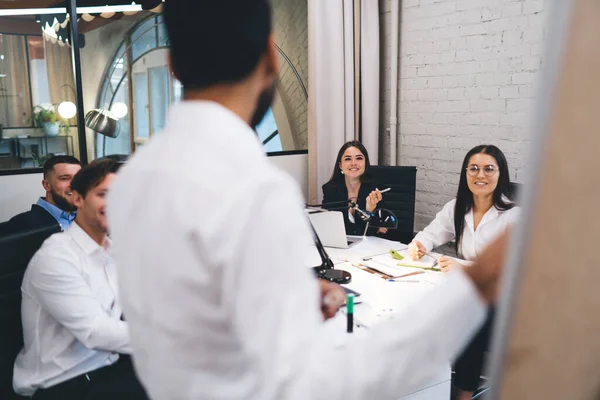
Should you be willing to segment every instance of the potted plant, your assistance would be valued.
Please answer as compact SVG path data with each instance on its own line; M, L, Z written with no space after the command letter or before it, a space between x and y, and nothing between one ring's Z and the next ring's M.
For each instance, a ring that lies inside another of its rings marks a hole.
M44 163L50 158L54 156L54 154L53 153L49 153L45 155L38 155L37 153L33 153L32 151L32 157L38 166L39 167L43 167Z
M42 105L39 105L34 108L31 120L32 120L33 126L37 128L43 128L45 135L49 137L54 137L58 136L61 124L64 128L65 133L68 133L68 123L57 114L52 106L46 107Z

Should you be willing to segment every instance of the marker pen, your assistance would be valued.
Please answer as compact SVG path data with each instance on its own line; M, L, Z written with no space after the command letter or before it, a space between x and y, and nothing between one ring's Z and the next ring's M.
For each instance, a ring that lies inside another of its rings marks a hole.
M347 296L346 304L347 324L347 330L348 334L353 332L353 327L354 323L353 319L354 303L354 294L350 293Z

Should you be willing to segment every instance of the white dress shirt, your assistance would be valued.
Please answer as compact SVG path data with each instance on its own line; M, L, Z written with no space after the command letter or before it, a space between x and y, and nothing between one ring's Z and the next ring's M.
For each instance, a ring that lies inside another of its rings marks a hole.
M449 362L483 320L484 307L470 281L459 271L409 314L398 316L398 321L373 328L366 339L359 338L344 350L331 347L331 340L319 340L325 332L320 311L318 284L304 262L311 235L303 209L303 199L294 180L271 164L251 127L227 109L212 102L183 102L172 107L165 131L156 136L121 169L108 195L107 210L119 272L123 305L129 323L135 366L141 380L153 400L214 399L306 400L333 399L388 399L424 384L437 369L428 367Z
M117 299L117 275L114 260L109 251L110 242L107 238L107 248L98 245L75 221L66 231L52 235L35 254L27 267L22 284L22 320L24 336L24 345L15 362L13 385L16 392L23 395L31 395L39 388L48 388L71 378L114 363L118 358L117 352L130 353L128 329L126 323L120 320L121 308Z
M460 250L463 259L473 261L481 251L495 238L504 231L518 219L521 209L516 206L508 210L501 211L492 206L483 216L476 229L474 228L473 209L465 214L465 218L462 237L461 236ZM420 241L428 252L437 247L445 244L455 239L454 214L456 199L447 203L440 212L438 212L434 220L422 231L417 234L414 239Z

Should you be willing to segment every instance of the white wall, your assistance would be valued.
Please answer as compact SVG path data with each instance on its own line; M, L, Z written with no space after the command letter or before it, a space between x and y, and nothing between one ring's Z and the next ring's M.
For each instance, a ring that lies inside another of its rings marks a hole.
M455 196L462 159L469 149L480 144L488 143L497 145L507 156L512 180L522 181L526 165L525 154L530 135L530 121L534 107L538 76L542 65L543 39L545 35L545 11L548 0L403 0L401 8L399 103L399 153L401 165L417 165L416 228L420 229L432 219L445 203ZM382 56L382 123L389 127L389 57L390 5L392 0L384 0L381 5L383 47Z
M4 222L19 213L29 210L34 203L37 202L38 198L45 195L41 182L44 177L40 172L33 174L28 174L4 176L0 176L0 222Z
M268 158L273 164L287 172L297 181L300 188L305 199L307 199L308 187L308 158L307 154L300 154L296 155L274 156Z

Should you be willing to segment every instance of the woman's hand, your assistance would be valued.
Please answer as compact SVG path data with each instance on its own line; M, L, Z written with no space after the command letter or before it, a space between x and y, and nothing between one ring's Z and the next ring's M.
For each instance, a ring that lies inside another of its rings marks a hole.
M426 252L426 250L422 243L417 240L413 240L408 246L408 254L413 260L417 260L421 258Z
M377 231L377 233L382 234L386 234L388 230L387 228L379 228Z
M382 200L382 196L381 192L377 189L376 189L369 194L366 200L366 210L369 212L373 212L376 208L378 203Z
M439 265L442 272L448 272L451 270L461 268L464 266L453 258L446 256L441 256L438 260L438 265Z

